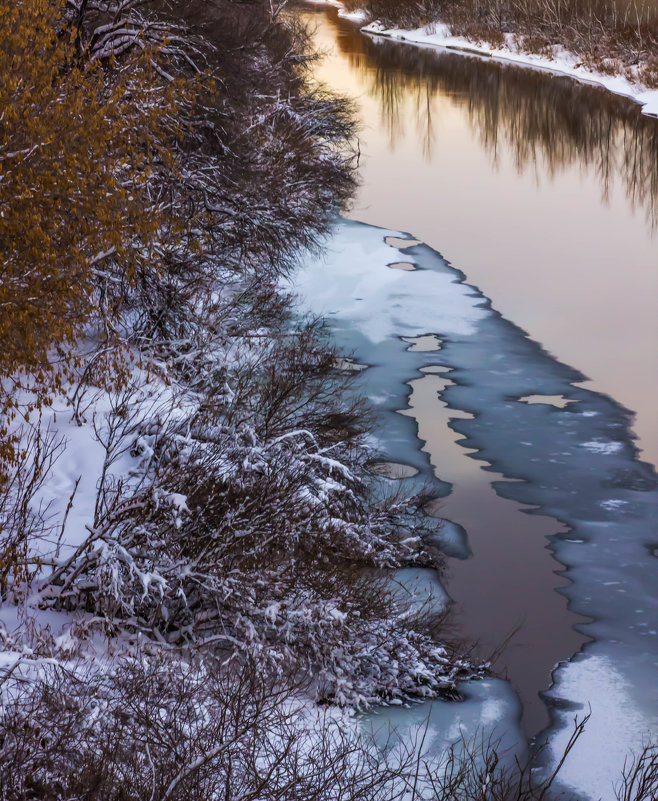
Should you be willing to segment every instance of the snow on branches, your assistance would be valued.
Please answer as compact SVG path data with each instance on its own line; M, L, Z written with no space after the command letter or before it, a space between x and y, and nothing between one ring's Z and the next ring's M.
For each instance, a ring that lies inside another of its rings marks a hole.
M84 290L92 300L75 363L77 380L68 393L75 422L91 436L97 457L91 478L81 474L65 513L64 538L41 526L30 545L19 535L26 571L5 567L5 598L22 599L34 608L79 614L87 631L99 630L130 652L143 647L247 661L309 677L318 700L358 707L437 695L455 696L457 681L478 671L438 643L430 617L415 612L393 592L386 572L403 566L435 564L422 542L422 498L385 497L366 468L364 405L335 366L339 358L318 321L294 321L292 303L278 285L302 247L315 248L354 184L349 142L354 128L348 104L311 85L295 31L285 26L264 3L172 4L166 15L154 4L130 1L71 0L57 24L70 27L73 43L67 51L81 81L88 72L110 92L129 92L137 80L149 122L136 184L131 184L131 158L105 166L134 202L156 212L153 225L126 232L119 228L80 257L92 286ZM115 353L120 354L121 380L108 383L106 373Z

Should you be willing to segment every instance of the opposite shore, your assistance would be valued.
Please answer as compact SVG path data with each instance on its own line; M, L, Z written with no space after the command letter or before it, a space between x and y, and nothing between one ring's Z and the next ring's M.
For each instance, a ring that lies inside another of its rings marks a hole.
M658 118L658 87L648 86L638 77L641 71L639 66L626 70L627 74L619 72L606 73L592 68L584 63L584 59L561 45L556 44L543 48L541 53L529 52L526 39L515 33L502 34L500 44L494 45L480 38L476 39L453 33L449 25L439 20L416 27L397 26L373 17L371 12L351 2L346 5L336 0L308 0L314 4L335 6L339 9L339 15L362 25L362 33L420 47L446 51L475 58L486 59L526 68L569 77L581 83L602 87L615 94L626 97L642 106L642 114Z

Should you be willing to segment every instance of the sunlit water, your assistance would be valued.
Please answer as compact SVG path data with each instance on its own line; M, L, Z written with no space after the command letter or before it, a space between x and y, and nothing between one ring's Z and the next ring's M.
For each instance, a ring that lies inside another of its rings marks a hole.
M411 333L419 321L414 294L388 298L402 321L397 342L366 347L359 332L366 312L345 328L337 311L338 337L371 367L360 375L378 407L390 409L382 439L389 457L411 465L426 479L428 463L440 497L432 511L466 529L466 547L447 562L446 581L459 631L479 642L480 653L491 652L515 626L519 629L497 662L523 700L525 730L533 734L549 723L544 700L552 711L555 749L573 710L588 707L583 688L590 682L598 720L585 746L595 763L605 748L621 758L626 744L636 745L656 719L655 568L655 474L650 464L658 453L658 425L654 411L658 377L658 239L655 235L658 191L658 125L625 100L560 79L490 63L368 39L330 9L301 12L316 25L316 40L327 56L317 69L318 78L356 99L362 124L360 147L361 186L350 215L359 220L411 232L455 264L504 317L494 314L465 348L449 337L442 343L439 320ZM426 251L403 248L389 261L394 273L417 276L414 256ZM344 302L382 303L361 286L353 299L344 273ZM581 656L561 670L549 698L552 668L584 648ZM441 258L427 251L425 269L443 270ZM600 724L614 710L619 718L612 728ZM347 250L358 274L360 260ZM438 319L446 311L437 298Z

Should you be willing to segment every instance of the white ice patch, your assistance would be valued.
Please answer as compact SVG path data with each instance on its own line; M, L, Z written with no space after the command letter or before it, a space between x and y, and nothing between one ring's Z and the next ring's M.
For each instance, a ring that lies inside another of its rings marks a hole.
M503 762L510 765L516 755L522 758L525 747L525 738L518 725L519 703L510 685L499 679L486 679L461 685L465 700L459 703L435 700L413 705L409 708L392 707L376 710L363 717L363 725L382 745L395 748L396 742L402 743L402 751L410 747L415 751L414 757L437 779L446 769L446 756L451 745L455 746L457 752L470 744L476 747L489 740L496 742ZM433 798L430 787L420 787L419 798ZM476 752L475 759L480 761Z
M581 446L594 453L605 455L615 453L621 450L624 445L620 442L605 440L591 440L593 441L583 442Z
M626 505L627 505L627 501L619 499L608 499L610 500L605 500L600 503L600 506L606 510L610 511L614 511L619 509Z
M339 226L324 255L316 258L310 257L292 279L293 288L306 308L314 314L350 322L350 326L375 344L396 336L414 337L429 334L468 336L476 333L478 321L489 313L479 305L483 301L470 286L455 280L454 274L419 268L412 272L386 269L387 265L397 260L416 264L413 257L384 242L387 236L400 237L398 233L366 225L348 223Z
M590 655L561 666L559 673L559 684L553 695L569 699L578 698L583 706L578 715L582 719L590 704L592 713L584 733L568 756L560 773L560 781L582 797L611 801L615 800L614 785L619 780L630 747L640 748L650 740L655 721L639 706L628 681L609 658L598 655ZM554 761L560 758L571 733L570 721L575 716L573 711L558 713L564 724L560 730L553 732L549 745Z

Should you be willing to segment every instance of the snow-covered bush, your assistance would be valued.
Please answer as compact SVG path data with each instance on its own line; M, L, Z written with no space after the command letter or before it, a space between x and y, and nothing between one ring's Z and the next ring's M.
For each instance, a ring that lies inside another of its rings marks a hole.
M491 801L537 801L557 796L556 783L562 764L581 736L589 717L575 721L572 735L553 773L538 773L531 760L513 759L495 739L480 736L456 742L440 759L423 757L427 730L422 727L415 738L403 742L394 730L385 741L369 736L356 718L334 710L308 705L306 686L266 670L258 662L224 665L212 660L180 661L168 653L101 663L73 661L18 662L0 677L0 798L4 801L69 801L73 798L89 801L273 801ZM658 749L650 744L638 756L628 759L615 794L619 801L653 801L658 787Z
M293 301L280 290L280 279L303 248L316 248L354 184L349 142L354 129L349 104L310 83L299 31L285 26L268 3L173 3L165 16L159 5L123 0L110 7L100 0L70 3L58 24L72 28L77 59L113 85L131 85L132 52L154 47L151 72L154 95L172 99L155 124L158 135L139 185L149 208L158 208L158 230L140 233L137 259L127 265L121 248L103 250L94 262L94 304L80 349L78 380L68 394L77 422L92 430L105 455L97 477L93 513L50 549L42 536L25 559L36 575L14 573L4 592L7 600L29 599L30 607L75 613L83 618L82 632L100 631L113 640L114 650L148 647L256 661L267 670L283 670L308 679L318 700L364 708L375 702L457 695L457 681L479 672L439 641L434 624L390 591L383 572L397 567L436 565L420 536L427 521L419 510L425 498L383 497L366 467L370 455L363 445L364 407L336 365L339 358L318 322L295 321ZM120 366L121 380L108 389L105 374L110 362Z
M432 631L379 580L375 571L434 563L420 536L430 522L418 508L425 498L386 497L376 494L365 464L368 452L326 422L340 415L341 385L315 338L306 333L285 346L263 342L261 368L250 352L248 377L233 368L226 370L222 386L168 418L161 413L133 423L124 403L117 408L112 419L133 431L132 450L139 465L128 480L100 485L96 519L86 540L38 584L41 606L85 610L113 631L193 650L218 649L257 659L268 665L296 665L303 674L316 674L315 691L320 699L365 707L373 702L441 694L456 697L456 682L475 673L469 665L437 643ZM358 421L350 408L344 409L339 425L356 430ZM274 375L277 390L286 385L285 401L275 405ZM230 392L233 377L241 385L239 393Z
M71 797L94 801L268 801L305 798L329 801L390 798L395 777L404 772L404 759L387 760L359 737L354 721L306 707L299 686L289 684L282 690L279 682L253 663L231 671L212 663L183 664L168 656L124 661L119 664L82 668L43 665L32 682L15 682L4 688L4 702L0 719L0 797L5 801L70 801Z

